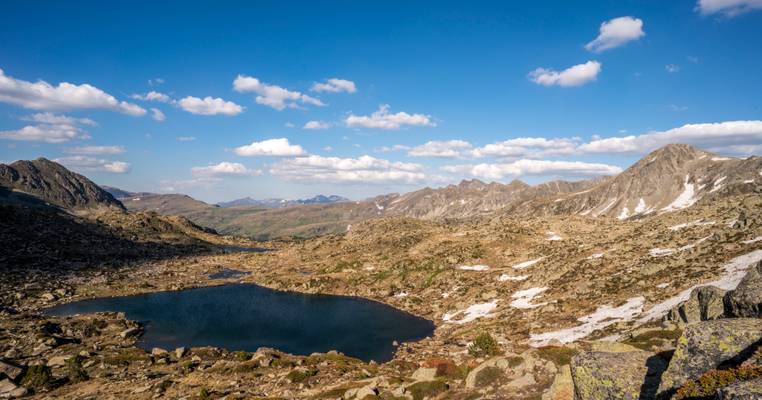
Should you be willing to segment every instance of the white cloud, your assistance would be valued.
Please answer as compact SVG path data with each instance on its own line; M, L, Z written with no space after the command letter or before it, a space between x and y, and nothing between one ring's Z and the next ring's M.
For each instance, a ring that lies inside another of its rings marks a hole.
M388 152L405 151L409 150L412 148L410 146L397 144L396 145L390 146L383 146L374 150L377 152L381 152L384 153Z
M165 121L166 117L162 111L156 108L151 108L152 118L157 121L161 122Z
M569 87L580 86L596 80L601 70L601 64L597 61L588 61L588 62L570 67L560 72L551 69L539 68L529 73L529 78L536 83L545 86L554 86Z
M155 79L150 79L147 81L149 86L157 86L162 84L166 82L165 81L163 78L153 78Z
M310 121L308 121L303 127L303 129L314 130L319 130L326 129L330 128L330 124L326 122L314 120Z
M553 155L568 155L573 154L580 141L580 138L553 138L549 139L540 137L527 137L511 139L486 145L476 149L472 152L474 157L496 157L511 158L528 157L535 158Z
M18 130L4 131L0 131L0 139L16 140L23 141L34 141L50 143L61 143L76 139L90 139L89 134L75 126L66 124L58 125L40 124L42 125L26 126Z
M147 93L142 95L140 94L134 94L129 97L138 100L149 101L153 101L165 103L171 103L172 99L166 94L154 91L150 91Z
M215 115L220 114L232 116L242 113L244 108L237 104L230 101L226 101L220 98L213 98L208 96L203 99L191 96L188 96L178 101L179 106L184 110L193 114L202 115Z
M298 102L319 106L326 106L323 102L316 98L301 93L297 91L292 91L276 85L270 85L262 82L254 77L240 75L233 81L233 87L235 91L244 93L249 92L253 92L257 94L255 101L259 104L268 106L280 111L287 107L292 108L298 107Z
M358 158L349 158L327 157L314 155L283 160L272 166L270 173L287 180L314 182L349 183L399 183L410 184L422 182L425 178L422 166L418 164L393 162L364 155Z
M68 168L79 171L94 172L122 173L126 173L131 170L131 166L129 163L120 161L114 161L84 156L73 156L54 159L54 161L64 165Z
M465 155L464 153L470 152L472 148L471 144L462 140L451 140L447 141L429 141L422 145L416 146L408 151L408 155L414 157L426 157L449 158L461 158Z
M314 83L310 90L317 92L330 92L334 93L339 92L355 93L357 89L355 84L353 81L335 78L331 78L324 83L314 82Z
M88 84L77 85L66 82L62 82L55 86L41 80L34 83L13 78L4 74L4 70L0 69L0 101L21 106L28 109L45 110L101 109L107 109L135 116L141 116L145 114L146 110L134 104L118 100L104 91Z
M194 141L197 139L193 136L179 136L175 138L177 139L176 140L183 142L190 141Z
M234 152L240 156L276 156L280 157L293 156L300 156L306 154L303 148L299 145L291 145L287 138L276 138L253 143L235 148Z
M665 66L665 70L670 73L674 73L679 72L681 68L679 65L673 64L668 64L666 65Z
M345 119L346 125L350 127L358 127L373 128L391 130L395 130L399 129L403 126L437 126L431 119L431 116L422 114L409 114L405 112L399 112L393 115L389 111L389 105L381 105L378 110L373 113L369 116L358 116L351 114Z
M589 43L584 47L588 50L598 53L621 46L631 41L637 40L646 35L643 31L643 20L627 16L612 19L601 24L598 37Z
M38 123L56 125L76 125L78 124L92 126L97 126L97 123L91 119L87 118L75 118L64 115L59 115L48 112L38 113L19 118L24 121L36 122Z
M81 146L79 147L64 148L63 152L68 154L85 155L111 155L122 154L126 152L125 146Z
M239 163L221 162L219 164L202 167L193 167L191 171L194 177L200 178L209 177L232 176L257 176L262 174L262 171L258 170L252 170Z
M442 170L451 173L465 174L486 179L500 180L506 177L514 178L528 175L545 176L556 175L577 177L584 176L615 175L623 171L619 167L605 164L574 161L559 161L522 159L507 163L497 163L491 164L485 163L474 165L459 165L443 166Z
M720 13L728 17L733 17L754 10L762 9L762 0L699 0L696 9L702 14L707 15Z
M731 121L715 123L688 124L664 131L655 131L640 135L632 135L594 140L579 147L580 152L593 153L619 153L642 154L671 143L684 143L694 145L704 149L732 154L746 155L751 153L745 151L751 150L762 143L762 120L750 120L748 121Z

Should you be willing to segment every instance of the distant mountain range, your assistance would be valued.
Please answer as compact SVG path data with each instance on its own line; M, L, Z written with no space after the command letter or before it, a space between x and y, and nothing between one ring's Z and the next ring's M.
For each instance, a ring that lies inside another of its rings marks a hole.
M350 201L349 199L336 195L332 195L326 196L321 194L307 199L300 199L294 200L278 198L260 199L256 199L249 197L234 200L226 202L221 202L217 203L217 206L224 208L243 206L256 206L264 208L280 208L289 207L297 205L325 204Z
M723 157L687 145L673 144L654 151L618 175L573 182L554 181L532 186L518 180L505 184L466 179L459 184L434 189L426 188L404 194L389 194L354 202L339 196L316 196L310 199L296 200L273 199L259 200L247 198L212 205L181 194L134 193L110 187L102 189L82 176L48 160L18 161L8 166L0 164L0 184L13 190L37 195L51 203L68 207L86 207L100 204L118 208L123 206L132 211L153 211L162 214L184 216L199 225L213 228L221 233L264 239L285 236L307 237L332 233L346 232L354 224L368 219L384 217L406 217L431 220L476 218L497 213L522 216L555 215L572 215L629 219L686 208L706 199L762 191L762 157L736 158Z

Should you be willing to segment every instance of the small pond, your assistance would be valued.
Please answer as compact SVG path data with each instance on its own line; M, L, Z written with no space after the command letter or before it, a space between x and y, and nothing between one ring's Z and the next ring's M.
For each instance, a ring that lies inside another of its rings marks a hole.
M384 304L356 297L325 295L312 295L278 291L251 284L232 284L218 286L122 297L89 299L53 307L46 313L60 316L104 311L125 312L128 318L143 322L147 329L136 345L148 350L157 346L169 350L179 347L215 346L234 351L254 351L261 347L269 347L300 355L337 350L347 355L367 361L383 362L392 359L395 349L393 341L404 342L420 340L434 333L434 323Z

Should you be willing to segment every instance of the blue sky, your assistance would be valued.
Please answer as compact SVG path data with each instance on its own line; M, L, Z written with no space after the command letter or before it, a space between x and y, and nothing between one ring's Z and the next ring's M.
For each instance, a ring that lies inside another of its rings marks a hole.
M474 178L506 182L517 178L533 183L554 179L579 179L618 172L652 149L671 142L684 142L729 155L762 154L762 2L758 0L618 1L587 2L327 2L132 2L128 3L7 1L0 8L0 162L45 157L57 160L100 183L137 191L178 191L212 202L246 196L291 198L333 193L356 199L387 192L402 192Z

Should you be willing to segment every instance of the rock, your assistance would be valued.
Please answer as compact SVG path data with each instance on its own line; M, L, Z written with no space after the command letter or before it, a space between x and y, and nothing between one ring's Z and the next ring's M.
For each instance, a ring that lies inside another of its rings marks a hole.
M151 355L155 357L159 357L162 358L168 356L168 351L164 349L156 347L154 347L151 351Z
M27 388L18 386L8 379L3 379L0 383L0 398L16 398L25 396L27 393Z
M32 354L34 356L38 356L42 354L47 351L52 349L52 347L44 343L42 343L38 345L33 349Z
M638 348L624 343L607 341L595 341L590 343L590 351L598 352L615 353L622 353L638 351L643 351Z
M752 380L737 382L719 390L717 394L718 400L759 400L762 396L762 378L757 378Z
M4 375L14 381L23 373L23 368L3 360L0 360L0 376Z
M56 296L52 293L48 293L41 294L40 298L48 302L54 301L56 300Z
M762 319L726 319L700 322L695 324L688 325L678 341L678 345L659 386L659 393L668 393L675 390L689 380L696 379L706 372L717 367L724 362L740 361L753 349L753 345L762 338Z
M507 385L508 386L515 389L522 389L529 386L536 384L536 381L533 374L529 373L520 377L509 382Z
M728 316L739 317L762 317L762 261L755 266L750 268L735 290L728 292L725 296L725 311Z
M176 357L176 358L180 359L181 358L187 353L187 349L184 347L177 347L174 352Z
M357 400L363 399L367 396L374 396L378 395L378 391L374 384L370 384L359 388L355 388L347 390L344 395L344 399L359 399Z
M578 400L589 400L620 399L629 400L654 398L658 387L659 378L667 366L666 362L660 357L653 353L642 351L622 353L584 352L578 354L572 358L571 367L571 373Z
M574 387L572 379L571 370L569 365L564 365L556 375L551 386L542 396L542 400L574 400Z
M724 314L724 309L723 298L726 292L723 290L713 286L703 286L694 289L691 293L689 299L676 306L667 314L666 319L675 322L681 326L685 324L721 318Z
M503 372L500 366L508 366L508 361L503 357L494 357L487 360L469 372L466 378L465 383L466 388L475 388L495 380L491 378L499 377Z
M437 368L419 368L413 373L411 378L416 381L427 381L434 380L437 374Z
M67 360L71 359L74 356L68 355L63 355L61 356L56 356L49 359L46 365L50 367L64 366L65 365Z
M137 327L133 327L125 330L119 333L120 338L126 338L136 336L140 331L141 330Z

